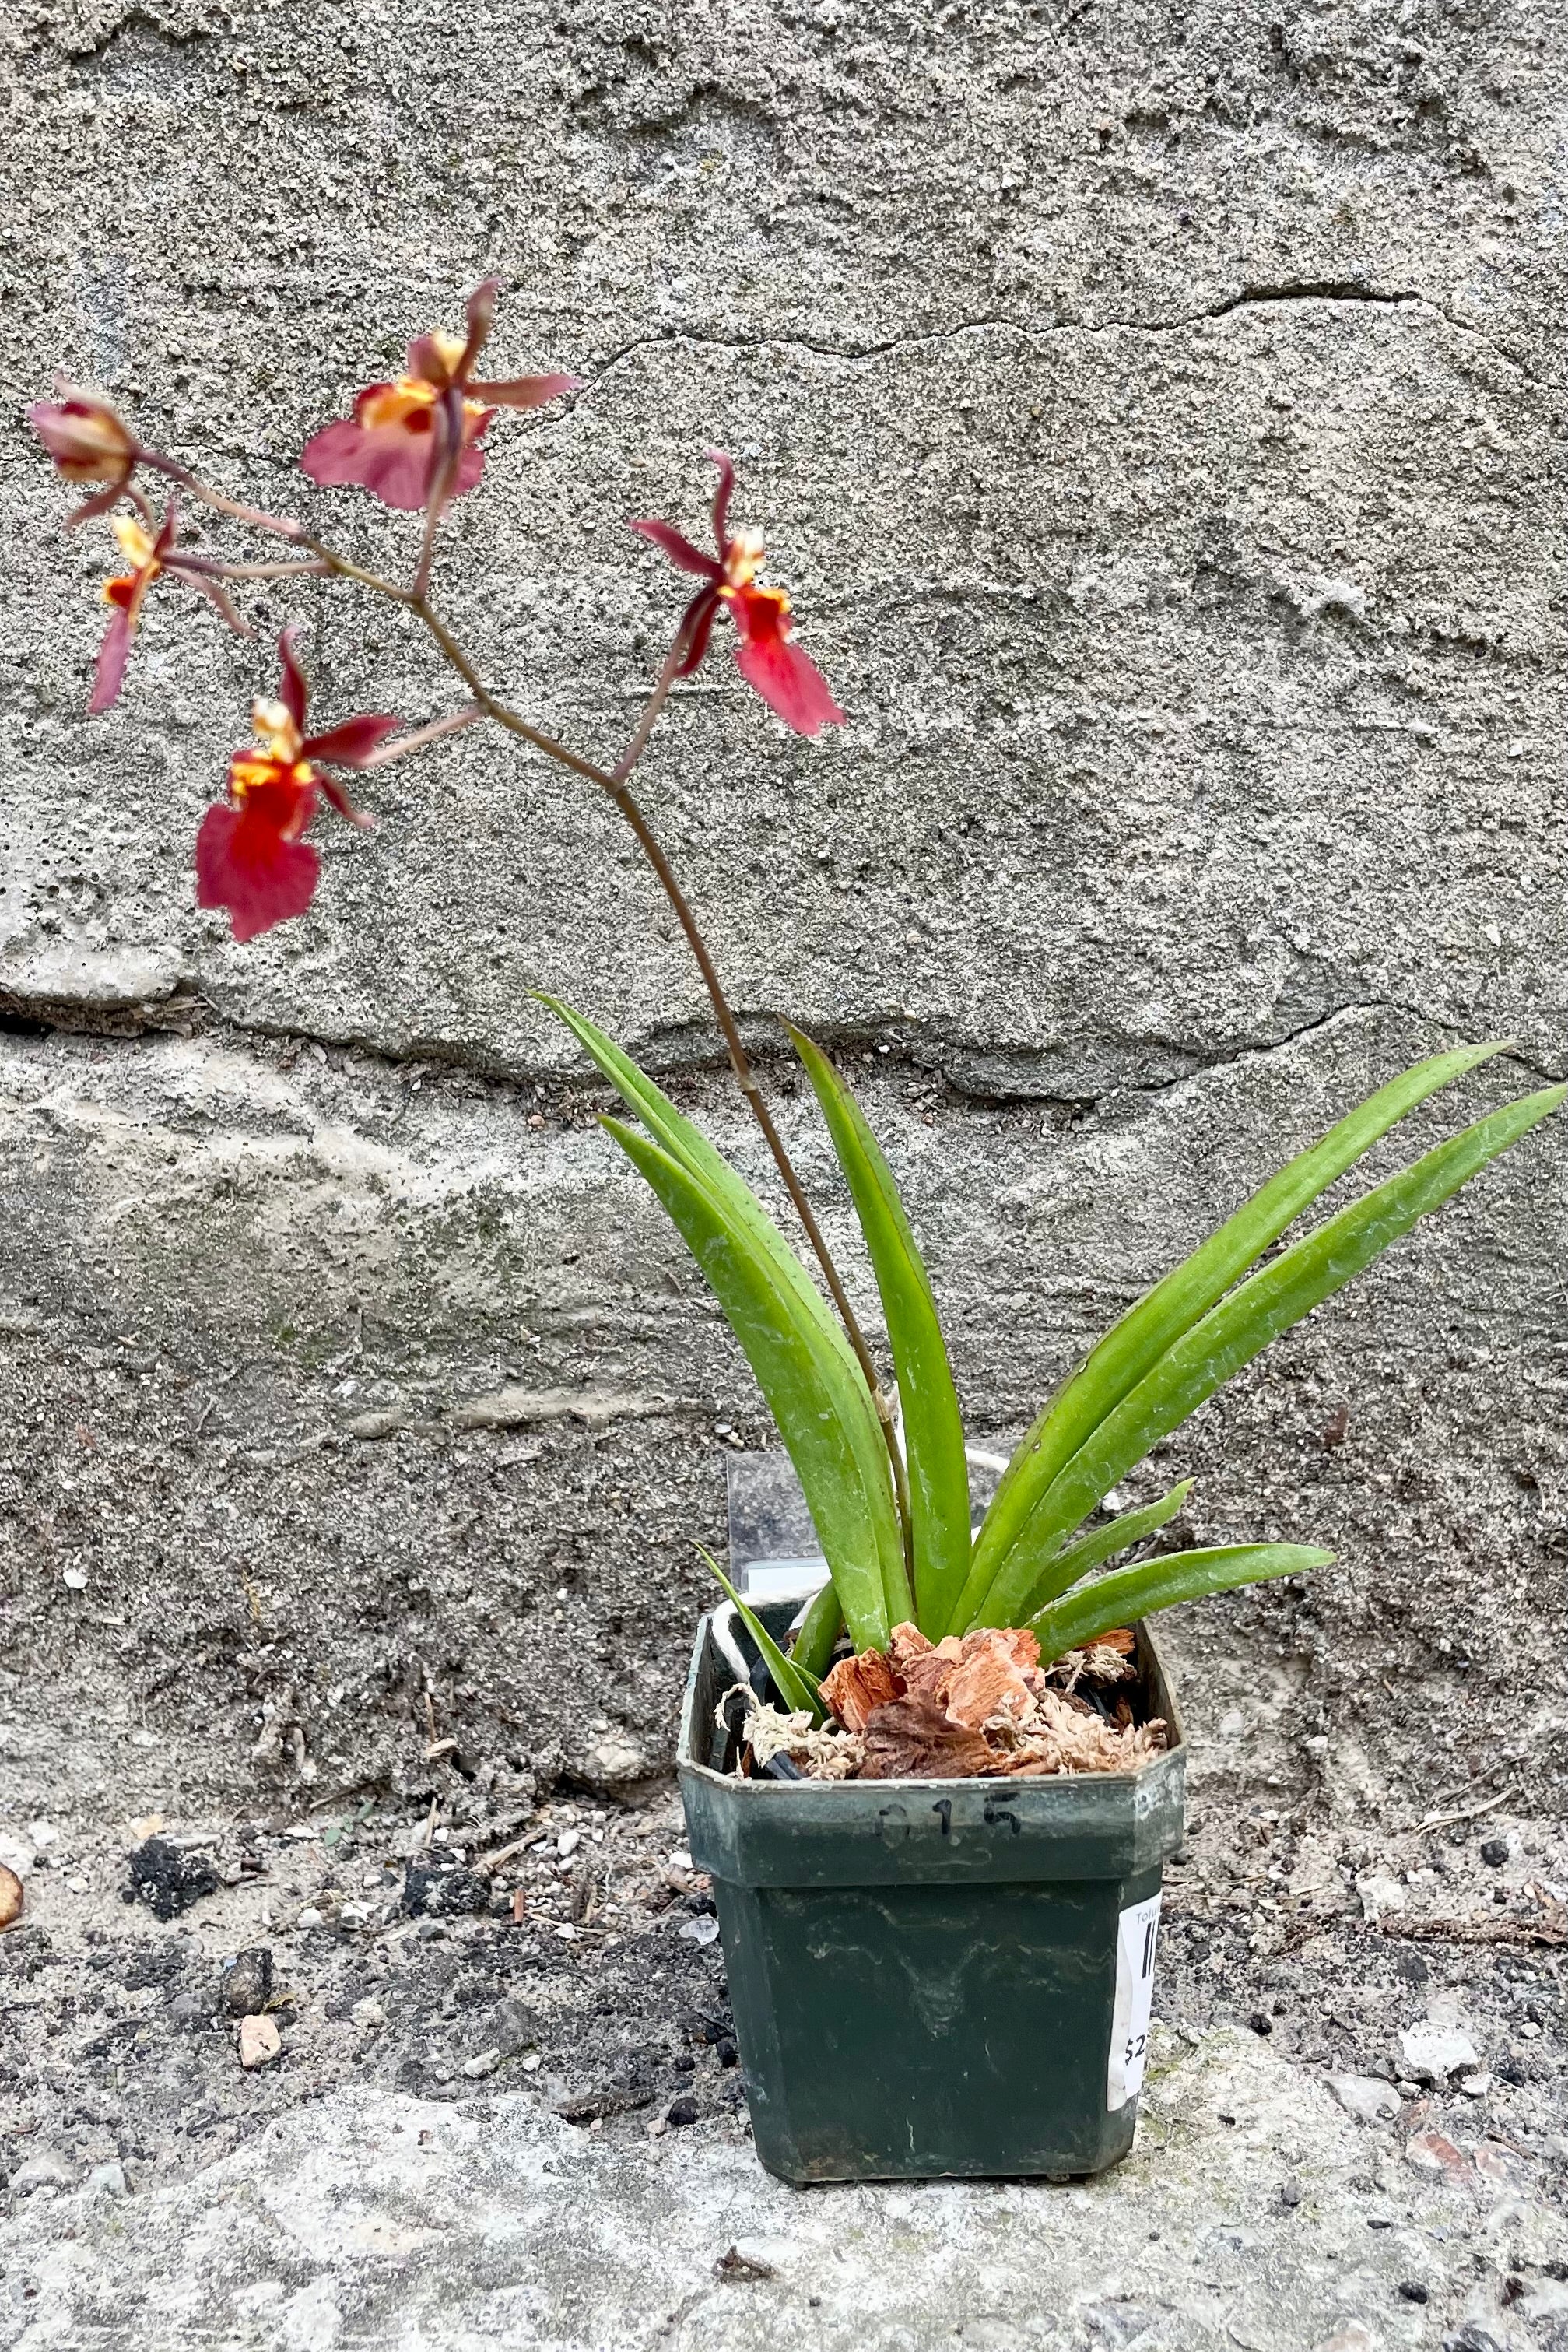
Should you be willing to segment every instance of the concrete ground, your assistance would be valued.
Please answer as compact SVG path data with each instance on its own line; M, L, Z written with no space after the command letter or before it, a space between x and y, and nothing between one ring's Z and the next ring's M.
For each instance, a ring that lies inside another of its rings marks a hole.
M1329 1867L1299 1822L1236 1876L1224 1815L1205 1817L1168 1873L1151 2063L1134 2155L1094 2182L793 2189L764 2174L752 2149L707 1883L690 1868L675 1799L654 1787L637 1807L549 1799L497 1849L431 1842L429 1814L265 1824L180 1848L184 1868L155 1879L108 1841L48 1839L28 1879L28 1926L0 1946L13 2115L7 2222L0 2223L0 2339L10 2352L224 2346L246 2352L480 2346L591 2352L658 2347L1217 2347L1542 2352L1568 2341L1568 2133L1564 2133L1564 1911L1529 1832L1486 1816L1405 1832L1359 1880ZM266 1950L277 2055L246 2068L236 2008L258 2009L256 1951Z
M1541 2166L1483 2137L1430 2162L1406 2122L1353 2119L1322 2085L1239 2029L1159 2036L1136 2151L1116 2173L1080 2186L960 2183L797 2190L761 2173L738 2126L708 2126L640 2143L604 2142L515 2092L441 2103L370 2088L343 2091L291 2115L193 2180L131 2200L100 2186L35 2198L6 2240L6 2344L25 2352L223 2345L240 2352L462 2352L483 2346L587 2352L812 2347L836 2352L1127 2347L1356 2352L1448 2344L1469 2351L1561 2343L1568 2327L1568 2242L1541 2198Z

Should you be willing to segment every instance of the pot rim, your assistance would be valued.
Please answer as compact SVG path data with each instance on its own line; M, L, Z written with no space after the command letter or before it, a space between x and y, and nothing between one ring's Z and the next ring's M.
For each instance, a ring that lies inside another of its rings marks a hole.
M1165 1749L1131 1769L1111 1772L1071 1772L1027 1776L987 1775L914 1777L876 1781L802 1778L796 1781L722 1772L701 1759L695 1717L697 1671L706 1637L719 1611L712 1609L699 1618L693 1657L684 1695L676 1747L677 1775L692 1776L733 1797L744 1791L788 1799L803 1791L817 1796L839 1790L863 1800L869 1790L964 1790L1037 1801L1091 1788L1133 1792L1170 1770L1178 1759L1184 1773L1187 1745L1181 1713L1165 1656L1145 1619L1134 1620L1131 1628L1138 1643L1138 1663L1163 1701L1157 1711L1171 1735ZM764 1603L754 1612L766 1622L768 1613L795 1612L796 1601Z

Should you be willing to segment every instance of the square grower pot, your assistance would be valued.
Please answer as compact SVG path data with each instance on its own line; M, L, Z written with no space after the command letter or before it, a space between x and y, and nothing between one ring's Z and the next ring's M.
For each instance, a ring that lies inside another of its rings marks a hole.
M1170 1727L1170 1749L1132 1773L1028 1779L820 1782L738 1778L725 1769L735 1746L715 1714L735 1677L704 1617L685 1690L677 1759L691 1853L712 1877L758 2157L769 2170L794 2182L936 2177L1082 2177L1110 2167L1132 2147L1147 2028L1162 1866L1184 1837L1185 1743L1162 1660L1145 1626L1135 1629L1145 1705ZM781 1640L797 1606L786 1600L756 1612Z

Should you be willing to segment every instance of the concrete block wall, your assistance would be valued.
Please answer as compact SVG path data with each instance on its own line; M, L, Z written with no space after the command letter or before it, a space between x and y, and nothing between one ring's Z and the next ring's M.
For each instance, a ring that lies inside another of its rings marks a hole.
M703 522L708 444L725 445L849 725L804 745L760 711L721 648L655 740L639 785L697 904L836 1235L847 1214L770 1018L788 1012L844 1056L911 1195L977 1432L1015 1432L1097 1328L1361 1091L1446 1041L1504 1034L1516 1048L1463 1094L1467 1111L1567 1069L1562 612L1563 23L1549 10L1489 5L625 7L205 6L34 7L15 16L3 341L6 381L0 1087L5 1105L0 1666L16 1736L118 1810L172 1769L193 1806L420 1780L425 1695L497 1770L628 1780L662 1763L702 1578L692 1546L722 1531L722 1445L764 1438L761 1402L678 1244L592 1125L600 1095L528 992L552 987L619 1033L763 1180L685 950L614 814L570 777L475 730L373 782L374 837L324 824L318 909L245 950L193 904L191 841L272 662L172 588L155 594L120 708L84 717L108 534L59 535L64 502L19 423L59 362L224 484L310 514L369 560L406 563L412 530L353 491L311 494L292 466L301 442L493 268L507 281L496 368L572 367L588 384L566 407L497 425L484 492L461 506L437 579L443 609L513 699L599 757L623 740L681 600L626 515ZM1454 1786L1561 1803L1566 1197L1563 1143L1548 1131L1267 1358L1147 1473L1197 1472L1191 1538L1291 1535L1340 1549L1318 1583L1186 1612L1176 1636L1215 1779L1315 1804L1336 1837ZM245 600L263 632L298 614L323 715L446 708L452 687L400 615L316 585Z

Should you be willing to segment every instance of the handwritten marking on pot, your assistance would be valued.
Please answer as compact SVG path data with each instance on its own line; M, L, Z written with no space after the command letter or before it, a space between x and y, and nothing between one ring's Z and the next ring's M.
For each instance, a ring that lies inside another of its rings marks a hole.
M1139 2094L1143 2083L1151 2012L1155 1957L1161 1898L1159 1893L1120 1912L1116 1959L1116 1982L1107 2077L1107 2108L1116 2112Z

